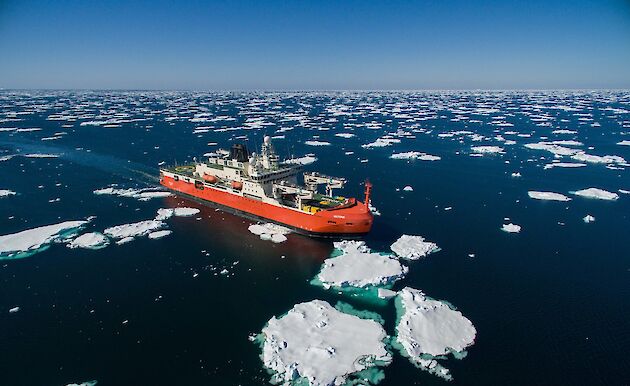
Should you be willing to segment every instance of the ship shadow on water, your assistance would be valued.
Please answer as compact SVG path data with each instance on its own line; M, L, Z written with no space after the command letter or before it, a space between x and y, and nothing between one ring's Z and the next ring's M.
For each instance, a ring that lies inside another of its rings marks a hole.
M164 202L167 207L174 208L180 206L189 206L197 208L201 211L196 217L201 219L192 226L187 226L187 237L197 240L204 245L208 245L208 250L219 250L231 253L237 252L243 258L250 256L256 261L260 261L261 257L267 256L275 261L280 257L287 258L297 258L306 262L310 265L319 264L329 256L333 249L332 241L325 239L317 239L293 232L287 235L287 241L280 243L274 243L267 240L263 240L248 230L249 226L258 222L223 210L210 203L202 202L185 197L175 195L164 198ZM246 255L241 254L248 251ZM269 263L268 259L265 264Z

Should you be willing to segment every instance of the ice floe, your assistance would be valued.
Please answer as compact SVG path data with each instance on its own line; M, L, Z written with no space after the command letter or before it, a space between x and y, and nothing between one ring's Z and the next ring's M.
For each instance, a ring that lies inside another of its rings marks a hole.
M409 192L413 191L413 188L410 186L408 185L404 187L403 190L403 191L407 191Z
M630 146L630 140L623 140L619 142L617 142L617 145L626 146Z
M573 194L582 197L596 199L605 200L609 200L613 201L619 199L619 194L611 192L602 189L596 188L588 188L573 192Z
M400 159L415 160L430 161L434 161L441 160L441 157L432 155L425 153L414 151L410 151L412 152L395 153L390 156L391 159Z
M451 353L456 357L461 358L465 353L465 349L474 344L476 335L476 330L471 321L447 303L429 298L422 291L408 287L399 291L396 301L398 322L396 328L396 342L399 346L402 354L418 367L449 380L452 378L448 370L438 363L438 360Z
M16 192L9 190L4 189L0 189L0 198L7 197L12 195L16 195Z
M166 223L156 220L145 220L143 221L115 226L105 229L103 233L112 238L122 240L146 235L166 226Z
M312 155L308 155L298 158L294 158L288 159L283 162L286 164L293 164L306 165L311 164L317 161L316 157Z
M155 188L135 189L132 188L128 189L121 189L113 187L109 187L105 188L99 189L93 191L94 194L99 195L113 195L121 197L128 197L137 199L141 201L147 201L153 198L160 198L167 197L172 195L172 193Z
M590 215L586 215L583 219L584 222L586 223L590 223L595 221L595 217L594 217Z
M90 381L86 381L79 384L73 383L65 385L67 386L95 386L98 384L97 380L92 380Z
M370 251L363 241L345 241L335 242L334 246L341 255L326 259L316 279L324 288L362 287L389 285L403 277L408 272L408 268L404 266L393 256Z
M252 233L259 236L263 240L267 240L271 241L275 243L280 243L286 241L287 239L286 235L292 232L291 230L285 227L276 224L270 223L264 223L262 224L253 224L248 227L248 230Z
M304 142L306 145L319 147L322 146L329 146L331 145L330 142L324 141L310 140L312 141L306 141Z
M425 257L430 254L440 251L440 248L435 243L427 241L421 236L413 235L402 235L399 239L390 246L390 248L397 256L411 260L416 260Z
M157 210L157 214L154 220L162 221L170 218L174 216L179 217L188 217L193 216L201 212L198 208L182 207L178 207L176 208L161 208Z
M171 234L173 232L170 230L161 230L153 232L152 232L148 234L148 238L151 239L159 239L167 236Z
M496 146L475 146L471 147L471 149L474 153L485 154L494 154L503 153L504 149L502 147Z
M584 163L576 163L558 162L554 162L545 165L544 168L546 170L558 167L563 168L576 168L584 167L588 166Z
M540 200L561 201L565 202L570 200L572 199L562 194L553 192L537 191L528 191L528 196L533 199Z
M271 383L284 384L307 384L313 386L323 386L351 384L353 380L358 381L367 378L366 371L376 370L378 366L388 365L393 358L387 350L385 343L387 336L382 326L374 320L365 319L339 311L325 301L314 300L309 302L297 304L283 316L271 318L263 329L260 338L262 342L262 359L265 367L274 373Z
M5 259L15 259L29 256L47 248L50 243L63 240L75 235L90 220L79 220L77 221L67 221L59 223L26 230L16 233L0 236L0 260Z
M514 224L510 223L508 224L503 224L501 228L502 231L509 233L520 233L521 229L521 226Z
M105 247L109 244L109 240L106 236L101 233L97 232L92 232L90 233L86 233L79 236L72 240L67 246L73 249L77 248L96 249L100 249Z

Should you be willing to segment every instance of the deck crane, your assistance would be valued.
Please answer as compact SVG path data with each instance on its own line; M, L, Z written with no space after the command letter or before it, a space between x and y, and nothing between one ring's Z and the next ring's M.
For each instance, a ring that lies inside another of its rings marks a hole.
M340 178L323 175L315 172L311 173L304 173L304 182L308 189L315 191L317 190L317 186L321 184L326 184L326 195L333 198L333 189L343 188L346 182L345 178Z

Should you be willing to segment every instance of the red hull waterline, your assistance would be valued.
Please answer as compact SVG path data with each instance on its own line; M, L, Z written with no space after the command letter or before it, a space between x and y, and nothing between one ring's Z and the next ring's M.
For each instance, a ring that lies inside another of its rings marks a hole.
M202 201L216 204L238 214L284 225L308 235L325 237L356 236L364 235L370 231L373 221L373 216L366 204L354 199L351 200L351 204L340 207L323 210L316 213L305 213L296 209L274 205L219 189L206 186L202 189L197 188L192 181L188 182L182 179L176 180L172 177L163 175L160 180L161 184L171 190L182 193Z

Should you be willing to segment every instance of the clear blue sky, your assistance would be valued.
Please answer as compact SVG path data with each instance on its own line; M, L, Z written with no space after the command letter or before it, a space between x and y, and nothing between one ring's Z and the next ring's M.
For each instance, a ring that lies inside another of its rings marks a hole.
M0 87L11 88L200 89L391 89L630 88L630 1L609 0L537 1L369 1L262 1L63 1L0 0Z

